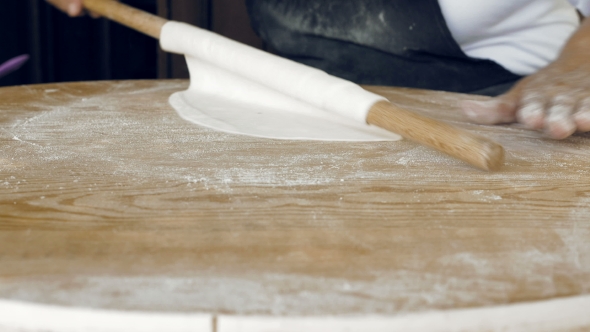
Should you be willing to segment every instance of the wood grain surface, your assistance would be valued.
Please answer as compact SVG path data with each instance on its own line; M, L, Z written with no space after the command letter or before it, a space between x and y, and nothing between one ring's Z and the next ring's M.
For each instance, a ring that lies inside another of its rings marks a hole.
M454 105L467 95L378 87L370 88L405 108L443 120L499 142L506 148L506 164L500 172L486 173L409 141L370 143L314 142L271 140L224 134L183 121L167 103L170 93L187 88L187 81L124 81L25 86L0 89L0 298L95 308L271 315L328 315L397 314L438 309L461 308L530 301L590 293L590 136L579 135L564 141L552 141L517 126L478 126L467 123Z

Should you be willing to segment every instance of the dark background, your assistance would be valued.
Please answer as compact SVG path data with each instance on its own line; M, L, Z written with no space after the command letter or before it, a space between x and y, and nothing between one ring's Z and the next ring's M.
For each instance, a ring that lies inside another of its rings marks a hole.
M0 86L41 83L98 80L174 78L188 78L188 73L182 57L170 55L160 51L156 40L104 19L93 19L89 17L70 18L49 5L43 0L2 0L0 11L0 63L22 54L29 54L32 58L21 69L0 79ZM242 0L123 0L124 3L169 19L185 22L208 29L254 46L260 47L261 43L251 30L245 8Z

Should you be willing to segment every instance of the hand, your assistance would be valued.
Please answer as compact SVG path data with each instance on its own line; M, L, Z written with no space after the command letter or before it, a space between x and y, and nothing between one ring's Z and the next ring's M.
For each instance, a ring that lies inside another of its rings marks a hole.
M74 17L83 15L84 11L83 10L82 0L45 0L49 3L53 5L62 11L68 14L69 16Z
M590 132L590 59L588 55L590 51L590 20L586 20L582 26L569 41L557 60L535 74L521 80L515 87L505 94L485 102L471 101L465 101L460 105L464 112L474 122L482 124L494 124L518 122L531 129L543 131L550 137L556 139L564 139L577 132Z
M84 12L83 0L45 0L49 3L53 5L62 11L66 13L71 17L76 17L84 15L85 11ZM89 12L90 16L94 18L101 17L97 13Z

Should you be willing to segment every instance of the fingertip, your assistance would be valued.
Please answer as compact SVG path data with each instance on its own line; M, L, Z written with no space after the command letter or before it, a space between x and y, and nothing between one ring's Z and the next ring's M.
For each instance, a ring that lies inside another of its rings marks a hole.
M545 118L545 112L543 104L528 104L520 108L517 114L518 122L522 123L528 128L538 130L543 128L545 124L544 122Z
M583 111L575 114L574 115L574 119L577 129L577 131L582 132L586 132L590 131L590 111Z
M551 138L557 140L562 140L567 138L574 134L576 131L576 127L573 125L555 125L549 127L545 130L546 134Z
M550 117L547 122L545 130L546 134L550 137L554 139L561 140L566 138L570 136L576 132L577 128L576 124L571 117L555 118Z
M524 93L519 101L519 107L516 115L518 122L524 124L527 128L535 130L540 130L544 128L546 124L547 103L547 99L543 94L536 91L529 91Z
M82 7L80 3L70 3L68 6L67 10L67 14L71 17L73 17L80 16L82 12Z

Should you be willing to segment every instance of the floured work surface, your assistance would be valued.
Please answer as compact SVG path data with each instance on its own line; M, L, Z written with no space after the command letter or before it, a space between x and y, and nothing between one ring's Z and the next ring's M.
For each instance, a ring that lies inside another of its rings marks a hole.
M224 134L196 126L181 119L167 103L170 94L186 88L187 81L129 81L0 88L0 298L97 308L272 315L393 315L437 309L477 307L590 293L590 136L578 136L562 142L540 139L537 134L513 126L495 127L468 125L452 105L464 95L388 88L374 89L403 106L447 121L499 141L507 149L507 164L500 172L486 173L409 141L359 143L279 141Z

